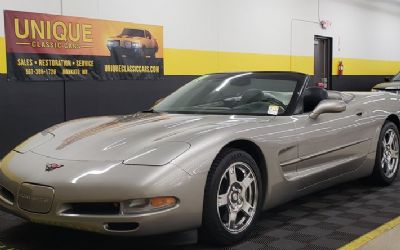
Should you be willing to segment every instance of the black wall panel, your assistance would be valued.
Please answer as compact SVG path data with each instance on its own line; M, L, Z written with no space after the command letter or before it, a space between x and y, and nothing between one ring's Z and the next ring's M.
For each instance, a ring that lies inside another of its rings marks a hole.
M38 132L55 124L68 120L83 117L102 115L127 114L133 113L150 108L155 101L169 94L184 84L195 78L194 76L167 76L164 80L150 81L122 81L78 81L20 82L10 82L0 77L0 159L13 148L27 138Z
M370 91L375 84L379 83L384 82L386 76L372 76L374 75L366 76L355 76L348 75L350 76L333 76L332 81L332 87L334 90L343 91Z
M126 80L104 81L79 81L23 82L9 82L0 76L0 159L11 149L30 136L54 124L73 119L83 117L102 115L127 114L150 108L156 100L169 94L184 84L195 78L195 76L166 76L165 79L153 81L132 81ZM375 83L383 82L385 76L333 76L333 86L334 90L363 91L369 91Z
M128 114L143 110L149 109L154 103L157 100L168 95L184 84L195 78L194 76L169 76L164 79L152 81L140 80L133 81L125 80L103 81L72 81L66 82L66 119L69 120L82 117L101 115L122 114Z
M0 81L0 159L11 149L32 135L52 125L64 121L64 85L62 81L44 82L14 82Z

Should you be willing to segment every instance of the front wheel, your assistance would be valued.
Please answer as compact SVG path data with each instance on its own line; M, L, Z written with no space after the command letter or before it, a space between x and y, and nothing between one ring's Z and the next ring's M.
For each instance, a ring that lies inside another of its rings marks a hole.
M398 173L399 169L399 132L397 126L392 122L386 122L382 128L377 146L375 166L371 178L374 182L380 185L390 185L395 179Z
M150 57L151 59L155 59L156 57L157 49L151 49L150 52Z
M216 158L209 172L205 191L203 215L203 225L199 232L201 240L221 245L231 245L243 239L249 232L260 210L262 201L261 177L259 168L253 158L247 153L241 150L235 149L225 149Z

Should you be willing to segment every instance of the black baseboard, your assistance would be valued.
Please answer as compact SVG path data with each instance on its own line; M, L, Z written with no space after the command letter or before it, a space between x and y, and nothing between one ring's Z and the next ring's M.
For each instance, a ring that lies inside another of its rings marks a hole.
M0 158L17 145L30 136L46 128L63 121L83 117L102 115L127 114L150 108L156 100L166 96L184 84L195 78L197 76L165 76L163 80L135 81L126 80L104 81L59 81L37 82L20 82L8 81L5 77L0 75ZM333 89L353 91L369 91L375 83L383 82L385 76L333 76Z

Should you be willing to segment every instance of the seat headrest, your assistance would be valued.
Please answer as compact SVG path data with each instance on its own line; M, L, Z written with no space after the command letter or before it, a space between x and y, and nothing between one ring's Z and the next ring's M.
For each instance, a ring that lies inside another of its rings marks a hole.
M304 112L308 112L313 111L318 104L323 100L329 99L328 98L328 94L327 90L324 89L319 87L310 87L306 89L305 88L303 100Z

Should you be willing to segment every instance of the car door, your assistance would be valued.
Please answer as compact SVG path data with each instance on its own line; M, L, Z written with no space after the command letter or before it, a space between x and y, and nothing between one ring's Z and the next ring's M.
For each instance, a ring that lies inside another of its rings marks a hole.
M298 119L296 123L298 134L299 161L297 165L297 175L301 180L300 188L305 188L334 177L356 170L366 158L370 145L371 137L369 137L367 131L369 127L368 123L363 122L365 112L361 107L347 104L346 111L339 113L328 113L322 114L315 119L310 118L309 113L293 116Z

